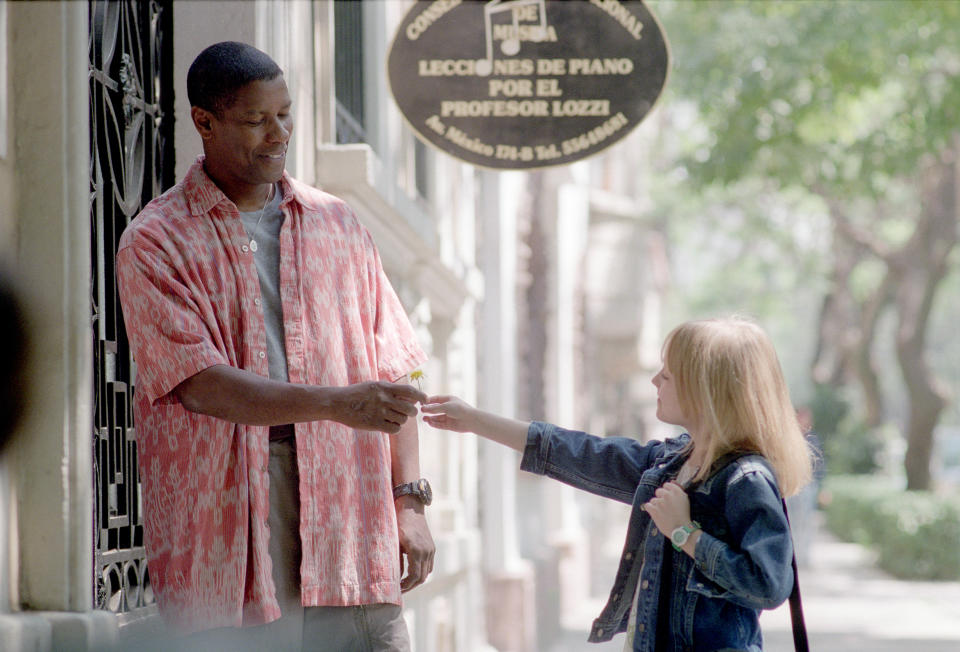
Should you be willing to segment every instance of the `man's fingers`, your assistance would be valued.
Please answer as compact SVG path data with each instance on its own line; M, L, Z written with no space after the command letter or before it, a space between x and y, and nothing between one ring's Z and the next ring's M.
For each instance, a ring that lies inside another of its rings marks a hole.
M402 401L410 403L423 403L427 401L427 395L413 386L408 384L400 383L384 383L387 387L387 391L394 397Z
M425 581L425 575L423 572L423 565L419 560L411 559L408 554L407 567L407 574L401 582L401 587L402 591L407 591L420 585Z
M401 588L405 591L415 588L425 582L433 568L433 561L435 553L435 547L421 507L419 509L407 508L398 510L398 523L401 555L406 563L406 575L402 574Z
M395 423L387 421L382 426L374 429L376 430L390 434L395 434L399 433L401 426Z
M400 400L394 400L389 403L388 406L391 410L405 417L411 417L416 415L418 411L416 405L413 403Z
M415 417L418 412L416 401L426 399L426 395L407 385L397 384L380 381L375 381L366 384L361 393L351 404L351 408L356 412L357 424L359 428L396 434L409 417Z
M407 558L407 574L401 582L401 590L405 592L418 586L424 583L433 569L433 553L421 559L415 559L408 555Z

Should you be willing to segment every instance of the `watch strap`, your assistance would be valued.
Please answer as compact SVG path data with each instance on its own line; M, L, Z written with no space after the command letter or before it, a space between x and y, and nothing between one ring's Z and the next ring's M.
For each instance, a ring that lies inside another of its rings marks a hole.
M406 495L413 495L417 497L423 505L428 506L432 503L433 495L429 482L426 479L422 478L413 482L403 483L394 487L393 492L394 500Z
M400 497L406 495L414 494L418 493L417 482L409 482L398 485L393 488L393 496L395 500Z
M689 536L698 530L702 529L700 525L697 521L690 521L692 522L675 529L682 530L686 535L683 540L684 545L689 538ZM676 544L673 540L672 532L671 535L671 544L675 550L680 551L682 546Z

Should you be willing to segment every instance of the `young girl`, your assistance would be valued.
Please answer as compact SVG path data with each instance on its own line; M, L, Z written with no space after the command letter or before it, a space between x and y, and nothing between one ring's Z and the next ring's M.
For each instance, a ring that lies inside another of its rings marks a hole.
M811 477L811 461L774 348L763 330L749 321L733 318L684 323L669 334L662 349L663 367L652 380L658 393L657 418L687 430L680 437L644 444L629 438L602 438L540 422L526 423L483 412L451 396L433 397L422 409L426 423L441 429L474 433L523 452L521 468L633 506L620 566L606 607L594 623L589 640L600 643L626 630L626 650L650 652L740 650L758 652L763 647L758 619L761 610L777 607L789 597L793 583L791 535L780 497L797 492Z

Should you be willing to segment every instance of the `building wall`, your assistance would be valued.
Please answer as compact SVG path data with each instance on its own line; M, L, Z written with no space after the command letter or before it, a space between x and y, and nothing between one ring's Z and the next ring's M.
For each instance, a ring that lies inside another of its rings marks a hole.
M501 203L516 216L517 264L515 295L517 351L514 359L519 419L538 418L601 435L624 435L643 440L662 435L654 417L655 395L650 381L658 366L661 334L660 311L666 283L662 242L653 225L655 220L643 183L643 168L648 165L649 133L640 128L623 141L593 158L568 166L524 173ZM548 480L520 473L516 479L514 499L520 555L533 567L535 639L533 647L515 649L547 649L569 630L587 631L610 589L622 548L630 508L577 491Z
M15 198L14 193L14 165L10 143L11 137L10 122L11 98L8 70L9 62L8 47L9 43L8 24L8 0L0 0L0 258L8 265L12 264L12 258L15 252L16 232L14 214Z
M180 177L199 152L199 142L189 118L189 103L183 91L189 62L207 45L225 39L248 41L272 55L282 67L292 98L296 124L288 156L288 172L348 201L375 239L387 274L409 313L421 343L431 357L425 366L425 392L455 391L469 397L475 395L475 299L478 274L473 263L474 176L472 168L449 160L427 160L435 193L425 198L416 194L413 169L414 140L389 97L383 64L389 39L406 6L403 2L364 3L365 100L369 143L337 146L333 129L333 3L286 0L280 2L179 2L175 4L175 57L177 170ZM421 469L434 485L435 501L426 514L438 548L434 573L427 584L404 596L405 612L417 652L436 652L483 649L482 588L480 584L480 537L477 522L476 440L433 432L421 426Z
M423 390L429 393L454 392L473 400L476 394L476 303L482 288L475 262L476 182L473 168L429 151L425 153L429 179L427 196L420 195L415 180L416 142L390 97L384 62L392 34L408 6L405 2L363 3L365 104L367 144L337 145L322 136L327 118L323 98L331 95L333 80L322 57L317 57L318 139L315 185L347 200L377 242L385 269L411 319L430 360L424 366ZM417 652L438 652L486 649L480 553L482 547L478 520L477 439L441 433L420 424L421 473L433 483L435 502L426 512L437 548L434 572L426 584L404 596L405 612ZM316 25L324 25L324 8L332 10L331 2L317 5ZM321 38L319 45L329 45L330 39Z
M119 637L115 615L92 611L91 434L90 268L87 49L88 8L84 2L0 3L1 82L6 79L0 113L0 254L11 260L35 316L32 332L43 345L33 363L31 384L38 388L14 450L5 457L0 472L0 513L4 513L0 552L0 577L6 590L0 604L0 650L105 649ZM187 65L204 46L227 38L250 41L273 55L283 67L297 106L297 127L289 158L291 172L322 187L343 189L378 240L386 267L409 309L431 357L426 376L436 389L449 384L464 394L475 393L473 306L466 280L471 270L472 239L455 244L446 236L447 260L458 262L456 271L441 262L433 207L451 199L446 195L433 205L409 195L411 171L392 159L379 160L368 146L338 148L329 144L331 116L314 97L329 97L332 79L317 77L314 55L319 45L313 29L322 27L331 3L290 0L283 2L176 2L177 172L180 177L199 150L183 93ZM483 649L483 632L477 629L479 548L474 509L463 506L476 501L475 443L424 433L424 474L437 480L439 499L429 518L441 552L432 583L407 596L407 609L418 650ZM412 149L412 137L397 130L400 121L390 113L378 115L378 135L388 150L396 143ZM461 204L470 205L472 171L456 164L442 172ZM397 14L381 11L370 23L383 34ZM385 97L383 73L371 77L372 90ZM336 174L319 175L316 161L324 159ZM344 159L360 161L343 174L337 168ZM50 34L51 39L35 39L37 33Z
M174 4L177 178L181 177L200 150L185 95L186 68L202 47L224 39L245 40L270 53L282 66L294 100L296 125L287 166L297 177L347 199L377 241L386 268L429 354L424 389L429 393L452 392L495 412L521 418L543 418L578 427L645 422L643 410L622 421L595 413L626 404L617 386L642 405L652 347L659 347L656 276L639 270L626 311L633 319L619 339L590 331L589 306L608 299L588 284L587 244L609 247L599 256L624 255L608 237L609 222L625 225L632 242L656 252L643 227L642 189L624 171L637 163L628 140L610 152L611 160L535 173L484 172L429 149L423 154L390 98L383 64L393 30L410 4L400 0L364 4L370 144L336 145L333 131L332 2L303 0L180 1ZM14 268L34 317L34 339L42 344L32 367L33 400L15 447L0 461L0 650L106 649L121 636L114 614L92 611L92 507L89 192L86 2L7 3L0 2L0 258ZM517 453L475 438L421 429L422 471L435 484L436 502L427 515L438 546L435 572L427 584L404 597L416 652L546 649L562 627L580 623L583 583L604 591L609 569L596 561L599 547L618 537L603 537L588 516L595 508L557 484L519 475ZM638 360L617 373L585 364L593 335L611 358ZM413 160L425 155L429 179L427 197L417 193ZM538 250L531 252L526 239L535 218L538 225ZM527 263L535 252L544 275L531 280ZM536 298L537 331L530 332L531 297ZM534 279L543 285L527 293Z
M205 47L221 41L232 40L255 43L255 28L256 2L233 2L229 4L215 0L196 0L189 2L175 2L173 6L174 12L174 43L175 143L176 179L182 179L190 166L202 151L201 142L190 117L190 104L186 94L186 75L190 64Z
M16 198L14 191L14 161L9 147L10 129L10 93L8 81L8 4L6 0L0 0L0 264L6 274L14 267L16 248L16 222L15 218ZM11 514L15 514L10 487L10 472L6 457L0 460L0 614L10 612L11 592L7 589L10 585Z
M174 65L176 177L180 180L202 150L201 143L190 118L190 105L186 92L186 75L192 61L205 47L221 41L232 40L250 43L271 55L282 68L293 103L294 131L288 152L287 167L291 174L307 181L314 178L315 141L314 128L316 104L313 96L315 88L313 30L315 4L309 0L265 0L225 2L221 0L177 0L174 4Z
M31 398L24 420L4 460L8 483L2 490L6 511L2 548L9 599L0 618L0 648L42 650L72 646L82 650L107 647L117 634L110 614L92 613L92 529L91 388L89 187L87 53L87 3L46 2L5 4L6 149L0 169L0 182L3 186L3 254L9 256L31 320L30 327L34 344L28 381Z

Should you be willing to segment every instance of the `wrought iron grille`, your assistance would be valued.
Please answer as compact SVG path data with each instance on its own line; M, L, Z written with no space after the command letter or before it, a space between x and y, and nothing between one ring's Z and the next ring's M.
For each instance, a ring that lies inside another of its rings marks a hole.
M148 608L154 601L145 557L135 430L131 411L136 369L131 357L116 286L115 255L120 235L133 216L150 200L174 183L173 137L172 28L172 0L93 0L89 1L90 209L94 269L91 289L94 346L95 412L93 439L95 474L95 606L121 614Z

